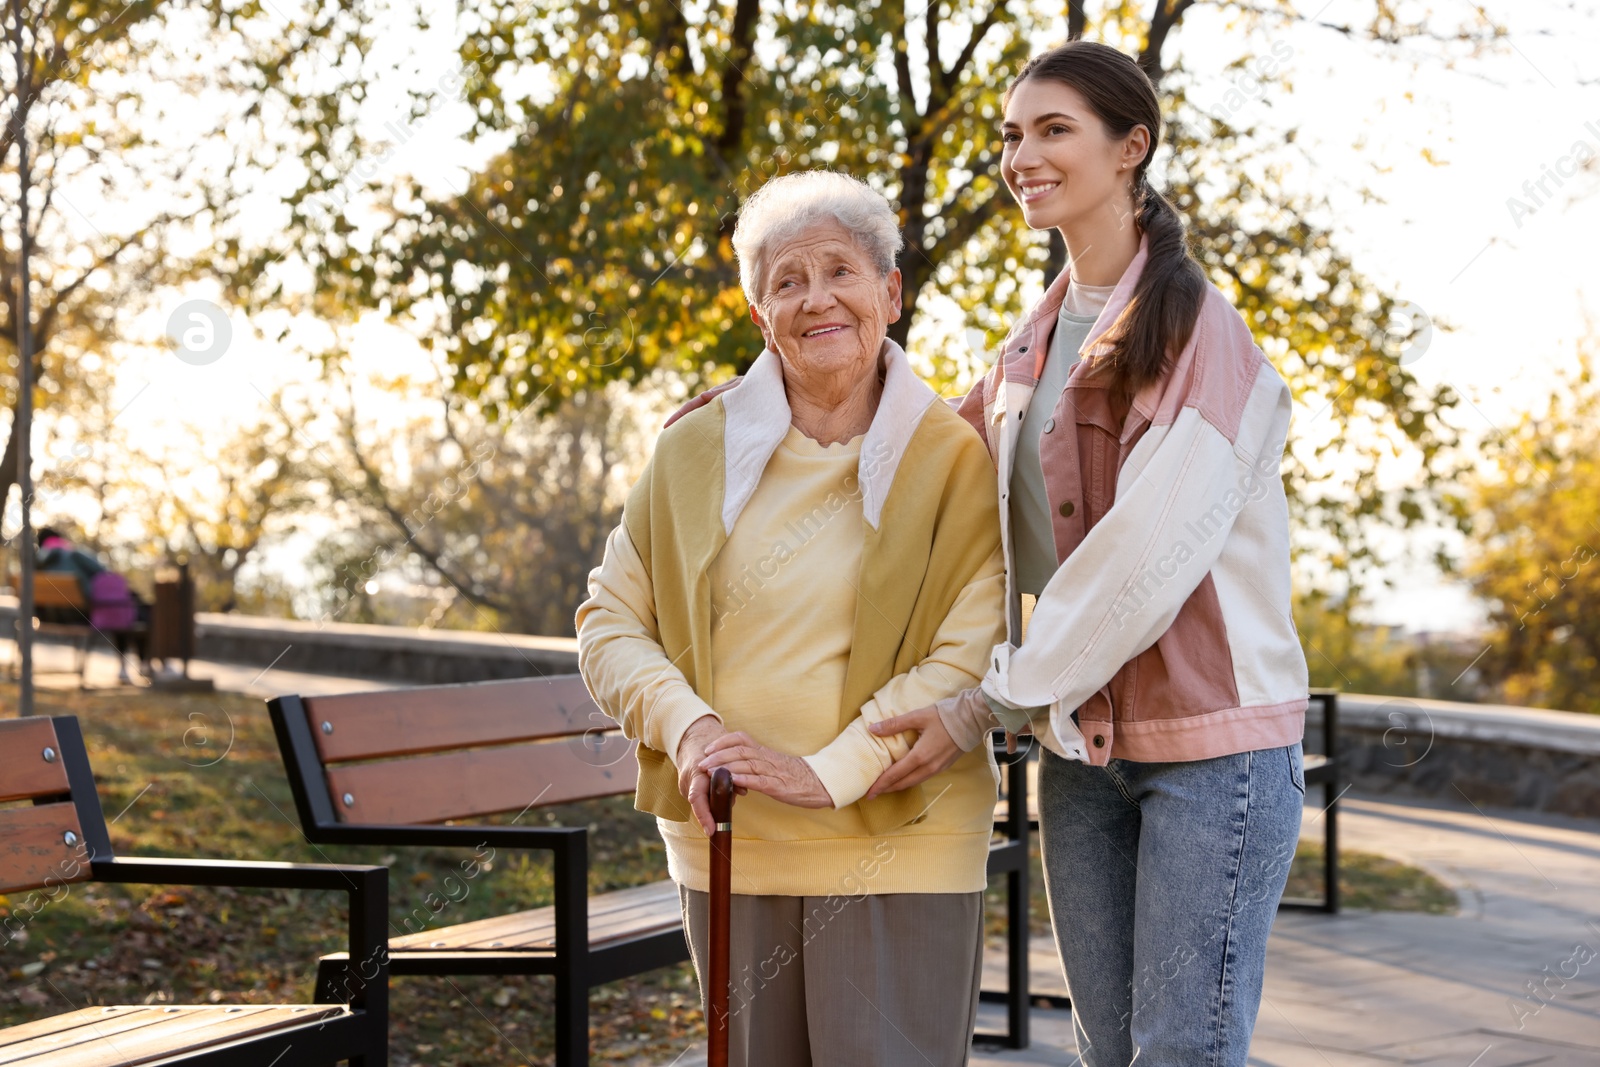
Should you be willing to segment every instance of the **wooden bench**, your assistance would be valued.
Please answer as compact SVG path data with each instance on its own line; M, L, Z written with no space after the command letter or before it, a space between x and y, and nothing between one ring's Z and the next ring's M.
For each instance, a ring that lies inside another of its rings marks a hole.
M314 697L284 696L268 702L304 834L314 843L548 850L553 853L553 905L394 937L388 942L391 975L548 974L555 978L556 1064L575 1067L588 1063L588 996L593 986L689 959L677 889L670 881L588 896L588 828L498 825L481 822L487 816L632 793L638 776L634 747L592 701L579 675L569 675ZM1023 826L1020 841L1001 841L990 853L990 871L1010 878L1012 915L1022 915L1020 942L1012 945L1012 1027L1001 1041L1026 1040L1027 828ZM346 955L332 954L319 963L319 986L338 982ZM1026 790L1026 776L1012 775L1013 787Z
M80 688L84 687L89 647L96 633L89 621L90 605L81 588L76 576L70 573L34 571L34 607L66 609L75 612L80 622L46 622L35 617L34 624L36 633L70 638L74 649L74 673L78 674ZM20 578L14 575L11 580L13 589L20 589ZM17 626L23 625L19 618Z
M85 882L337 890L349 895L349 955L366 962L351 979L347 1002L273 1005L117 1006L88 1008L0 1030L0 1065L30 1067L130 1067L137 1064L183 1064L192 1067L268 1067L276 1063L328 1067L346 1060L354 1067L384 1067L387 1063L387 977L383 958L388 876L385 867L288 864L184 859L117 859L113 854L77 719L67 716L0 721L0 891L11 897L10 927L27 921L76 884Z
M124 632L141 633L147 628L141 623L122 629L97 626L92 622L94 605L84 595L76 575L65 572L34 571L34 610L41 608L65 609L76 617L71 622L45 621L35 616L35 633L70 638L74 649L74 673L78 674L80 688L85 687L88 652L96 636L103 637L115 647L115 636ZM152 612L152 636L157 638L162 631L163 620L173 617L173 622L166 623L165 629L172 629L177 621L171 607L163 608L163 586L160 582L156 586L157 602ZM159 653L152 652L147 658L168 658L174 653L164 651ZM20 589L20 576L11 575L12 589ZM191 585L189 615L191 631L193 626L192 589ZM10 669L14 677L16 665L14 660Z

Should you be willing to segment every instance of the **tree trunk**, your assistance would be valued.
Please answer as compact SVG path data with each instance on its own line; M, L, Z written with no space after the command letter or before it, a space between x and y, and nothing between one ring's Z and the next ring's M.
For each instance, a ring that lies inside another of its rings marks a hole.
M18 457L19 439L17 433L17 408L15 403L11 409L12 420L3 456L0 456L0 513L3 513L11 488L18 483Z
M887 336L905 349L911 327L915 318L917 303L920 292L932 278L934 268L927 258L918 251L912 251L909 247L903 257L901 315L898 321L888 324Z

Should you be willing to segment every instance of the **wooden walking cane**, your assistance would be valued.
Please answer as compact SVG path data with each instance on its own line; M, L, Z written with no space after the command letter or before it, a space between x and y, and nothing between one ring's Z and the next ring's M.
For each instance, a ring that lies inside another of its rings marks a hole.
M708 1067L729 1067L729 1045L730 954L732 811L735 789L731 771L720 766L712 772L709 805L717 828L711 840L709 910L708 1015L707 1022L709 1041Z

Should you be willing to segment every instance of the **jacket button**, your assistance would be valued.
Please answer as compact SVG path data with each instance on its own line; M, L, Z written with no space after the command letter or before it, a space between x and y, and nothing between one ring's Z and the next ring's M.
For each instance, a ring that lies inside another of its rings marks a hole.
M1062 517L1071 517L1074 513L1075 507L1072 501L1066 501L1061 504L1058 510Z
M1046 423L1042 431L1047 434L1052 432L1055 426L1055 420L1051 417Z
M1103 748L1105 744L1105 739L1103 735L1098 735L1098 734L1093 737L1093 745L1097 748Z

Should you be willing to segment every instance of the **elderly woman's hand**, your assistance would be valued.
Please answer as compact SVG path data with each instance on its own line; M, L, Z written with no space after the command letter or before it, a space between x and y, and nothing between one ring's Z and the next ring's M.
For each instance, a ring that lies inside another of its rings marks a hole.
M689 726L680 740L674 765L679 769L679 790L689 802L696 820L708 838L714 834L716 824L709 807L709 770L702 770L699 766L710 744L727 733L725 727L720 719L713 715L704 715Z
M736 785L745 790L751 789L793 806L808 808L832 808L833 800L810 767L802 758L777 752L755 742L743 731L723 735L708 745L700 767L707 775L718 766L729 767Z

